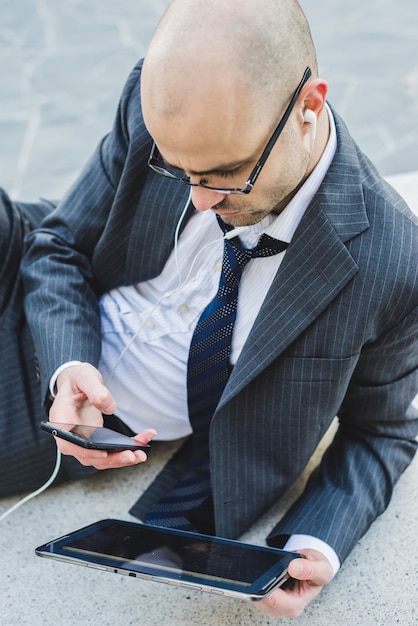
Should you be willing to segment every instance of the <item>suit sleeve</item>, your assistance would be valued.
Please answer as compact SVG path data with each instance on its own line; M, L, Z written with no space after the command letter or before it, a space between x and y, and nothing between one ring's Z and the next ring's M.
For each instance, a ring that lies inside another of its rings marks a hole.
M53 372L64 362L75 360L98 364L101 346L97 283L93 278L93 255L109 220L126 171L126 163L132 146L133 127L138 119L143 120L140 112L139 81L141 61L134 69L128 79L121 97L113 129L101 142L77 180L55 210L43 223L41 227L29 234L26 241L26 251L21 265L25 288L25 310L35 343L43 388L43 399L47 396L48 382Z
M342 562L378 515L386 509L398 478L410 463L416 451L416 437L418 430L418 412L414 397L418 390L418 310L417 308L377 341L365 347L359 360L339 413L339 427L333 441L324 455L320 464L311 476L304 492L273 530L268 539L270 545L282 546L290 534L309 534L317 537L333 547Z

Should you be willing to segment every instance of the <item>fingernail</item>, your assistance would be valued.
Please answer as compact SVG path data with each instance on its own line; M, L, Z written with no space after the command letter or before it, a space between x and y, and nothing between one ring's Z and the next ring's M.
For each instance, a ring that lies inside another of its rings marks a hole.
M294 577L298 577L302 572L302 565L296 561L292 565L292 576Z

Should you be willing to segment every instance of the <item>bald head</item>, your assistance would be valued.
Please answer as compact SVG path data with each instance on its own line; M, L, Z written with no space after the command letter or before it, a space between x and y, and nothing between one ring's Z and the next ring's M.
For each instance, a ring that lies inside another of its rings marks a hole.
M237 87L248 90L246 95L265 108L271 105L276 111L286 103L291 92L297 85L306 67L310 65L314 76L317 72L315 52L306 18L295 0L243 0L226 2L222 0L174 0L162 18L150 45L144 67L144 80L148 97L152 98L153 106L165 114L178 113L181 108L188 105L189 97L202 97L217 90L226 93Z
M308 65L314 77L317 73L316 55L306 19L296 0L174 0L160 21L147 53L142 72L141 87L142 108L145 124L167 161L188 172L206 172L209 164L235 163L239 154L242 161L250 163L258 156L289 102Z

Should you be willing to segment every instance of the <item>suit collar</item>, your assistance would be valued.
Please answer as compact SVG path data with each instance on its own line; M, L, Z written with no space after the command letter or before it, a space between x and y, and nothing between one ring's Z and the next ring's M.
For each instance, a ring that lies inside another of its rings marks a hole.
M312 203L316 210L322 210L342 242L346 242L369 227L369 222L364 202L363 179L364 157L351 137L346 126L340 117L330 107L335 121L337 137L337 148L334 158Z
M252 330L231 375L220 403L221 407L240 391L288 347L322 312L359 270L345 243L369 227L364 201L361 180L361 169L356 147L342 121L335 115L338 143L334 159L315 197L309 206L296 231L273 283L257 317Z

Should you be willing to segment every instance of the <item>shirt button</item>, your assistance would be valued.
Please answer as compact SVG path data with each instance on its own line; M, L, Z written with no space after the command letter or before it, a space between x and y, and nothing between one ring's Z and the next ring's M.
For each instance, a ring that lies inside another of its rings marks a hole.
M183 304L178 307L179 312L185 314L189 312L189 307L185 304Z
M145 323L146 328L150 329L150 330L154 328L154 323L152 319L147 319Z
M215 264L215 270L219 272L221 272L222 268L222 259L219 259Z

